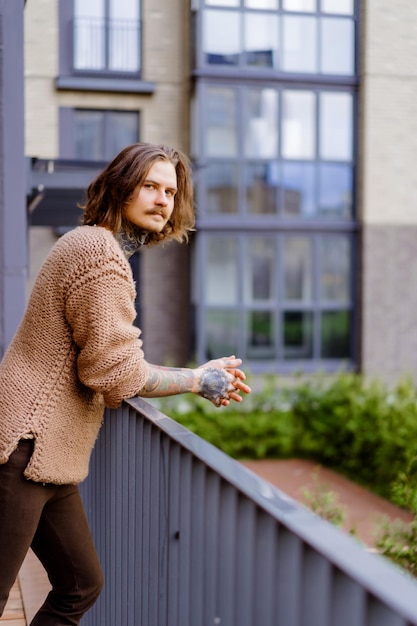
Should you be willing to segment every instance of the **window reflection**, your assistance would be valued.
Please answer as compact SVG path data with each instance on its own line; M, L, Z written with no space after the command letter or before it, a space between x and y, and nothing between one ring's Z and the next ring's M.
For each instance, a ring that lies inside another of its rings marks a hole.
M316 190L315 167L313 164L298 163L283 163L282 173L283 214L288 217L312 217L316 212Z
M248 337L248 341L247 352L248 358L257 359L266 359L275 357L275 343L274 318L271 311L249 311L247 315Z
M139 120L137 112L121 111L100 111L77 109L74 112L75 150L75 157L84 160L107 160L112 158L124 147L137 141L139 136Z
M239 55L241 51L240 34L240 16L238 12L226 11L206 10L203 25L203 52L205 53L207 63L211 64L230 65L237 65L239 61Z
M238 170L236 164L226 163L215 163L208 166L205 174L206 178L207 210L210 213L236 213L238 209L237 193L238 187Z
M288 311L284 313L284 326L283 330L284 350L284 357L286 360L295 359L311 359L313 355L313 318L312 313L300 311Z
M278 9L278 1L280 0L244 0L245 7L249 8L258 9Z
M351 358L350 341L350 316L348 311L331 311L327 312L323 312L321 318L321 357L325 359L347 359Z
M75 112L75 154L77 158L85 160L94 160L98 161L104 159L104 116L102 111L87 111L79 110Z
M207 252L205 268L205 299L206 303L211 305L228 304L236 304L237 302L239 279L237 247L237 240L233 237L212 237L207 240Z
M320 250L321 270L321 299L325 301L329 301L341 303L347 303L350 299L351 252L350 242L347 236L340 235L322 237Z
M278 212L278 203L277 190L279 183L279 173L278 164L274 162L268 163L259 163L248 165L245 172L246 195L247 209L250 214L274 214Z
M246 65L260 67L278 67L278 52L279 38L278 15L255 13L246 13L244 17L245 35L245 42L244 46L245 50Z
M283 16L282 70L289 72L296 72L313 73L318 71L317 62L317 20L315 17Z
M353 131L352 127L353 117L353 106L351 93L343 93L325 92L320 94L320 155L323 159L346 160L351 160L352 156L352 151Z
M288 11L313 12L317 10L317 0L283 0L283 8Z
M236 311L220 310L208 310L205 315L204 326L206 332L205 337L205 355L208 360L221 357L227 354L240 354L238 342L239 332L238 319L238 315Z
M240 0L205 0L206 5L216 6L231 7L238 7L240 4Z
M351 75L354 73L354 34L353 23L351 20L343 19L323 18L321 24L321 71L328 74Z
M284 241L284 299L287 301L311 302L313 294L313 256L312 241L309 237L295 236L293 237L286 237Z
M266 88L261 90L250 90L247 95L247 115L245 139L245 152L247 157L274 158L277 156L278 136L278 95L277 90Z
M315 118L316 102L315 96L312 92L304 91L286 91L283 93L282 106L282 154L284 158L312 159L315 155L316 145L316 122Z
M206 139L207 143L206 150L208 156L235 156L237 153L237 113L236 94L233 89L218 87L212 87L207 90L207 120Z
M321 8L322 12L327 13L342 14L349 15L353 15L354 11L354 0L321 0Z
M353 184L352 177L352 169L349 165L329 164L319 166L319 211L321 215L333 217L343 217L347 218L352 217L352 188Z
M248 240L248 257L247 274L245 278L246 292L246 301L251 302L268 301L275 297L276 277L275 269L276 267L276 241L268 238L256 238Z

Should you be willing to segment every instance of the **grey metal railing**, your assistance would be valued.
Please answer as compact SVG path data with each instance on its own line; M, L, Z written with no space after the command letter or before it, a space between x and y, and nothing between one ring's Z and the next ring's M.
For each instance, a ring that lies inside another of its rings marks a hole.
M384 558L367 552L356 540L318 517L251 472L138 397L124 404L120 409L107 412L104 425L92 458L90 476L81 488L87 512L104 570L106 585L97 604L82 621L84 626L400 626L417 625L417 584Z
M74 70L85 70L127 72L140 72L140 21L133 19L124 19L88 18L84 17L73 20L73 62Z

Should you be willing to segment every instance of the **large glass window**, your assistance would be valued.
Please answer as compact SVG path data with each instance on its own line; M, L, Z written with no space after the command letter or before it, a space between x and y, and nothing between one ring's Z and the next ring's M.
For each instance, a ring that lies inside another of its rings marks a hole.
M354 0L194 0L201 10L197 13L196 45L198 70L194 102L193 157L196 167L197 229L193 302L196 309L197 361L233 353L245 358L251 371L286 371L336 368L354 361L355 312L354 279L356 239L355 194L355 126L357 74L355 42L358 17Z
M272 72L288 74L312 74L350 76L355 75L355 54L354 56L356 22L354 12L353 0L300 0L253 0L201 0L204 7L202 23L202 54L197 64L209 66L238 67L252 69L261 68Z
M206 157L198 175L201 198L198 203L200 216L217 219L219 215L238 214L256 217L268 214L287 219L305 220L320 219L348 219L353 217L353 93L348 90L308 88L297 89L267 86L263 87L206 85L200 93L205 112L205 120L201 139Z
M216 358L228 353L237 353L252 361L292 363L296 360L319 360L335 359L347 361L351 358L351 324L352 312L351 301L352 243L350 235L292 234L251 234L241 238L237 235L223 236L207 233L202 236L202 264L205 269L205 280L202 284L198 296L204 315L203 322L204 351L201 358Z
M140 68L140 0L74 0L74 57L73 61L75 70L123 72L138 72Z

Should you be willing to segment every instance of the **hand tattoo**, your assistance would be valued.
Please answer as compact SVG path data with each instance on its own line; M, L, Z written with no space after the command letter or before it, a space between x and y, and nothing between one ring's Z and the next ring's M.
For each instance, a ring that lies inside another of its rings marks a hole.
M222 399L228 398L227 390L229 385L227 376L224 370L216 368L206 368L202 370L200 382L200 390L197 394L213 402L216 406L220 406Z

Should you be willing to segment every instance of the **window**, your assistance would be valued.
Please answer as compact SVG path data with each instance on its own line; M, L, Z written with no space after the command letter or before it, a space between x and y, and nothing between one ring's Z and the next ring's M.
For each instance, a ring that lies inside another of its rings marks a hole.
M354 0L195 0L200 8L196 16L197 65L192 140L195 161L198 215L193 299L196 309L197 361L235 353L243 357L252 371L286 371L334 368L355 362L355 300L354 296L356 243L355 174L356 57L355 38L357 19Z
M270 69L272 72L353 76L355 72L354 52L355 40L355 20L353 0L320 0L304 0L260 0L201 0L203 8L202 31L202 47L199 66L214 66Z
M87 70L121 72L140 72L140 61L139 0L74 0L74 25L73 29L74 39L74 57L73 62L75 70Z
M139 112L127 111L95 110L60 108L60 155L64 158L78 159L92 161L107 161L112 158L124 147L139 140Z
M200 236L201 266L205 268L205 279L199 294L202 319L203 359L217 358L226 354L239 354L250 360L253 366L260 362L288 363L334 359L347 362L351 359L352 307L351 285L352 275L352 238L350 234L259 233L242 236L206 233Z
M263 214L300 220L323 219L335 219L344 220L353 218L352 190L354 167L353 140L353 93L347 89L307 88L284 88L280 85L263 87L212 85L200 86L201 100L201 112L205 120L203 138L205 150L205 165L199 172L199 216L217 221L221 215L238 214L256 218Z
M142 80L141 74L142 66L141 54L142 38L141 15L141 0L59 0L59 72L55 84L57 89L64 90L133 93L153 93L155 89L154 83Z

